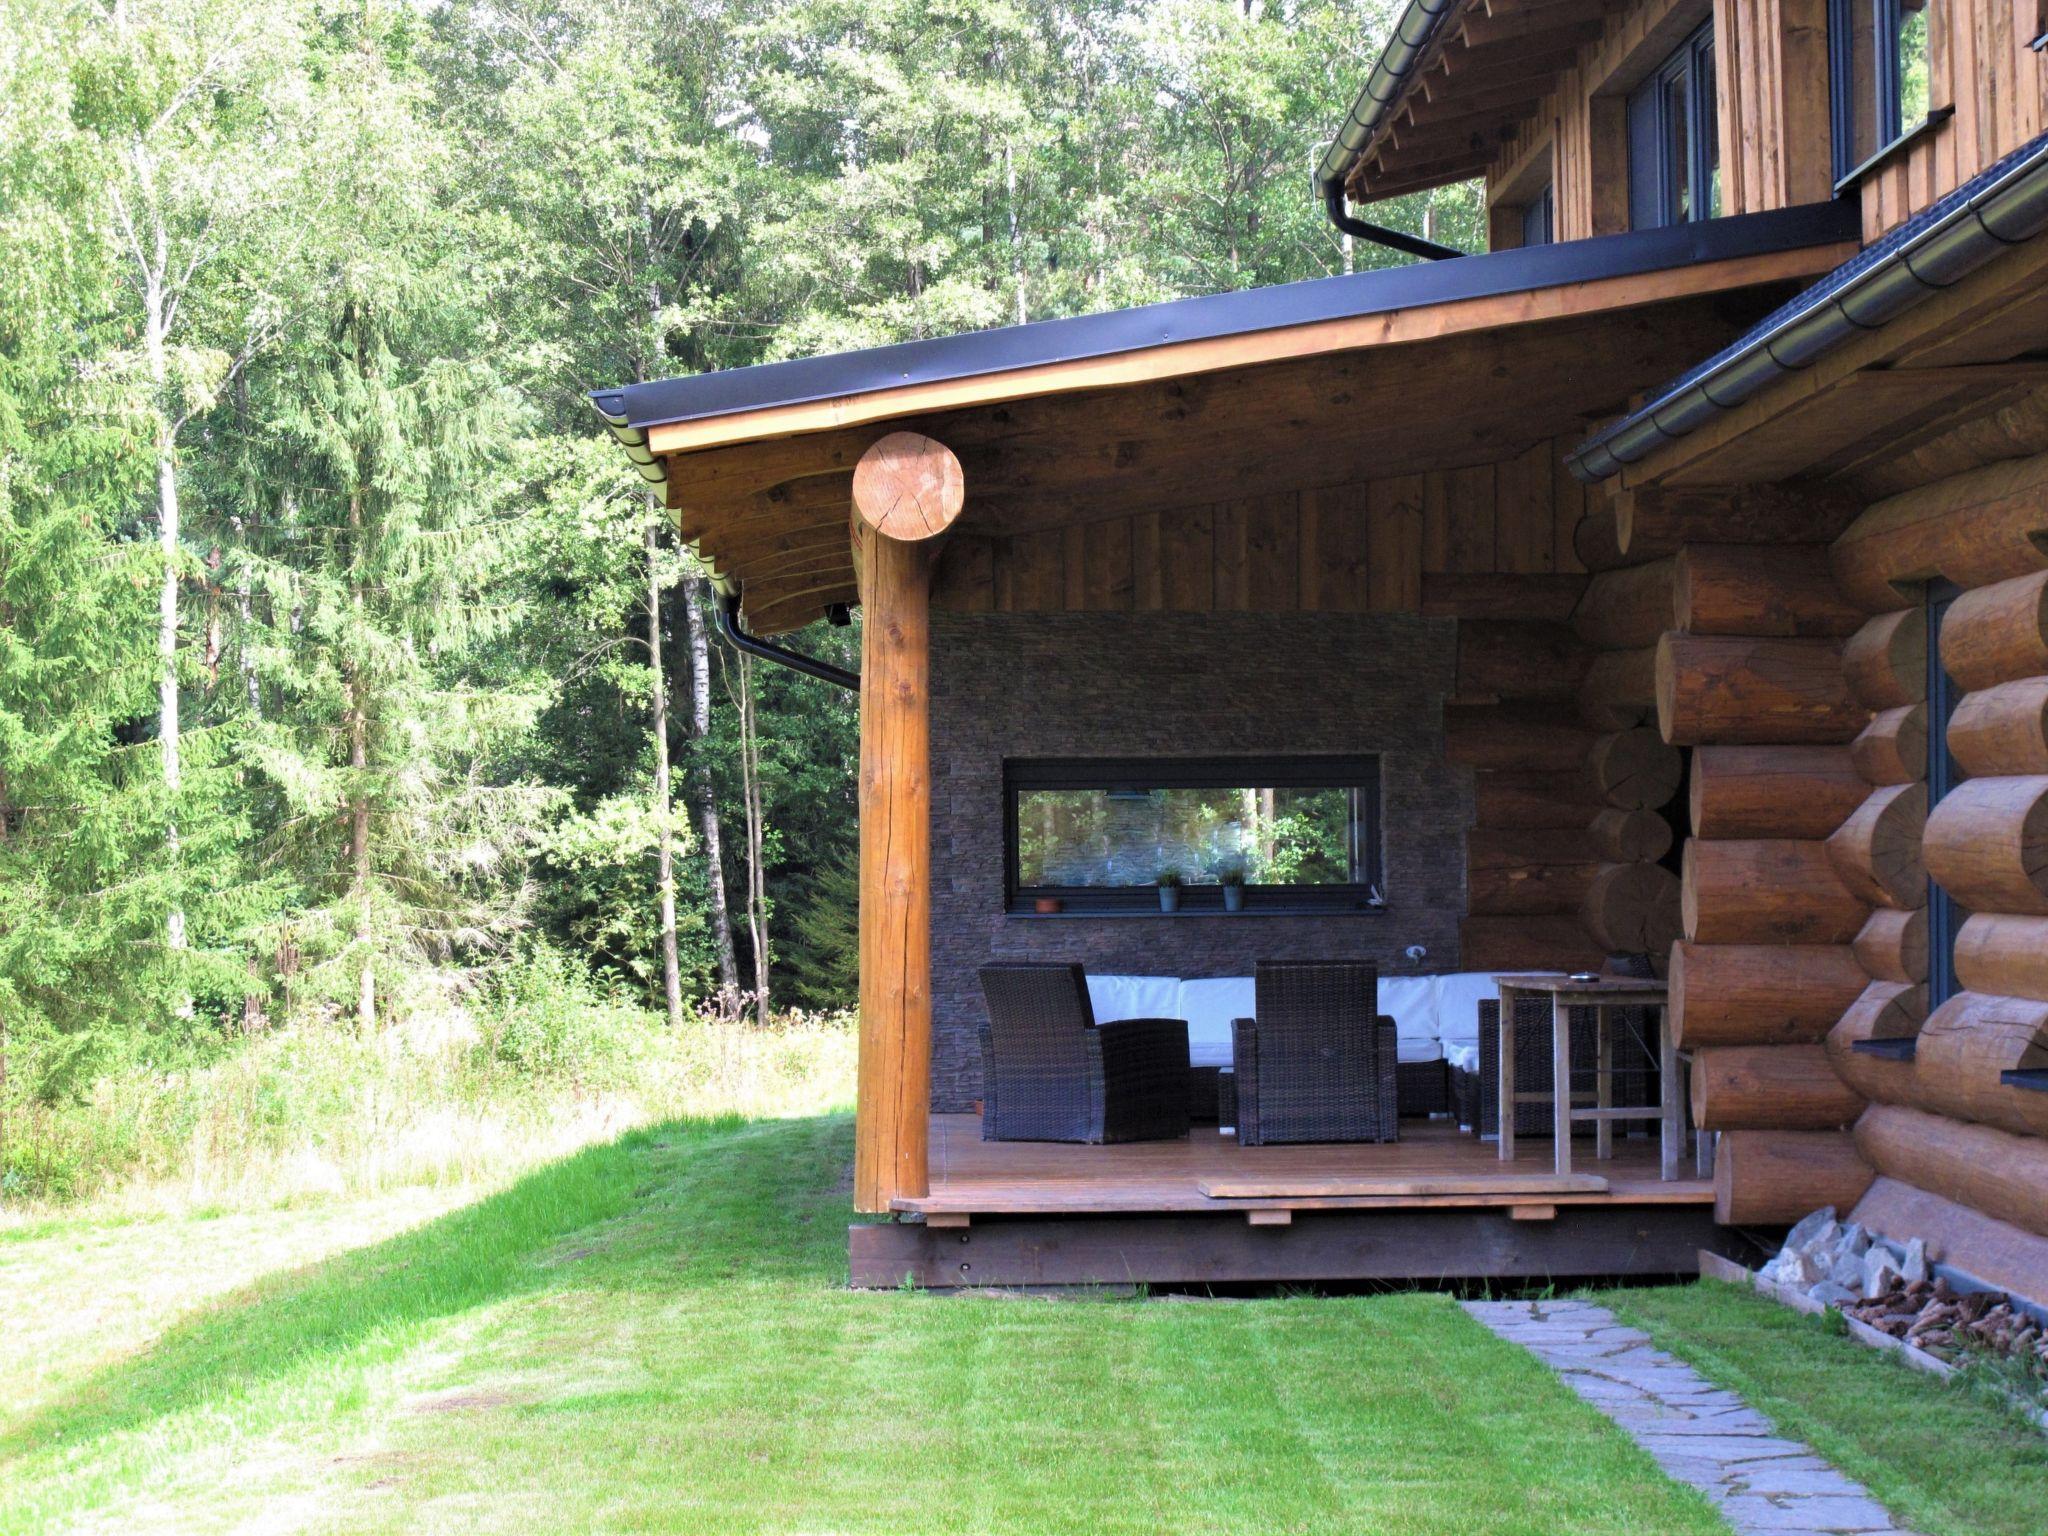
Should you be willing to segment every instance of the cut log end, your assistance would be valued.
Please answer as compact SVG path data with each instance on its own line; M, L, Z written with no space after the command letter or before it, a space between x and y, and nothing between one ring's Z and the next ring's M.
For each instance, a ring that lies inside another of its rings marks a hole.
M958 457L943 444L915 432L890 432L868 448L854 468L852 503L861 521L884 535L907 543L942 535L960 515L964 505L964 477Z

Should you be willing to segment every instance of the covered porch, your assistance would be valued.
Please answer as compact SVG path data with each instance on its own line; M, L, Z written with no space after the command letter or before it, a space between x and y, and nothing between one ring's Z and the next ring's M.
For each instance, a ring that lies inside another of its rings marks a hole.
M1678 934L1687 762L1657 731L1654 656L1610 638L1637 625L1625 591L1586 607L1611 515L1565 470L1564 453L1591 430L1852 253L1854 221L1830 205L1513 252L660 384L598 398L614 431L658 481L735 606L740 636L764 640L862 608L861 1058L854 1189L851 1273L864 1284L1422 1279L1690 1272L1700 1248L1729 1244L1709 1172L1661 1176L1657 1138L1617 1128L1605 1158L1588 1138L1561 1179L1550 1141L1525 1129L1508 1161L1482 1127L1442 1111L1404 1114L1392 1140L1249 1146L1211 1121L1171 1137L1106 1145L983 1139L982 965L1053 961L1140 980L1229 983L1269 960L1339 959L1378 968L1383 1007L1444 1064L1478 1035L1470 1001L1426 1013L1389 1001L1400 983L1597 966L1613 954L1662 954ZM1037 882L1021 867L1016 805L1044 772L1306 762L1357 792L1369 773L1376 819L1334 893L1252 887L1238 912L1205 887L1179 912ZM1779 509L1810 540L1839 508Z

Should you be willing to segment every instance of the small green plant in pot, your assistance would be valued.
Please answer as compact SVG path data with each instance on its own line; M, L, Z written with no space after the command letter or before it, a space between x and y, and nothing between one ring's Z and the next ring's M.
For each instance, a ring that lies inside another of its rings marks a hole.
M1218 868L1218 880L1222 890L1225 910L1230 913L1242 911L1247 873L1242 863L1231 863Z
M1174 913L1178 910L1183 879L1181 870L1173 866L1164 866L1158 872L1156 878L1161 912Z

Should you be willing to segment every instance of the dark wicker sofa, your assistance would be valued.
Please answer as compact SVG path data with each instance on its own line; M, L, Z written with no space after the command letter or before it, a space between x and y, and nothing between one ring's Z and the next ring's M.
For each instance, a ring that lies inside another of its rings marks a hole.
M989 1019L979 1032L983 1067L983 1139L1095 1143L1174 1139L1189 1131L1190 1081L1188 1029L1184 1020L1136 1019L1095 1024L1082 966L1058 964L1000 964L979 970Z
M1398 1138L1397 1039L1394 1021L1377 1012L1377 970L1373 965L1351 962L1261 962L1255 969L1255 1019L1235 1020L1233 1046L1237 1135L1241 1146L1280 1142L1387 1142Z

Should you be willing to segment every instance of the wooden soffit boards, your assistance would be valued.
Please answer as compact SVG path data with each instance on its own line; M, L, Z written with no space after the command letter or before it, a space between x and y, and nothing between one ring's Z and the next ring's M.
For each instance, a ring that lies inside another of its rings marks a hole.
M1353 199L1363 202L1482 175L1587 46L1599 42L1627 0L1465 0L1440 22L1433 41L1381 114L1379 124L1354 161L1346 182Z
M2031 396L2048 381L2048 240L2014 247L1959 283L1759 392L1756 396L1624 469L1625 487L1772 482L1804 475L1842 478L1892 492L1951 471L1934 466L1918 477L1907 462L1913 455Z
M969 491L962 531L1003 536L1252 496L1505 460L1547 437L1570 437L1741 329L1797 283L1843 259L1841 246L1824 246L1508 294L1088 361L873 395L689 423L707 433L780 432L666 454L669 499L683 534L727 586L738 585L749 622L764 634L808 623L853 586L847 535L852 467L884 431L908 427L943 442L961 458Z

